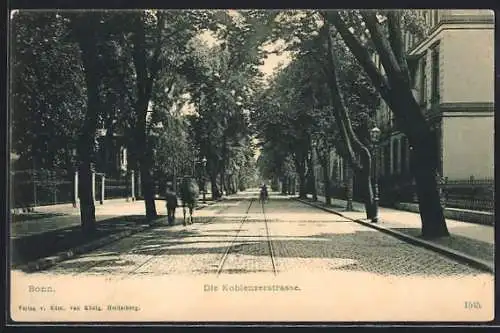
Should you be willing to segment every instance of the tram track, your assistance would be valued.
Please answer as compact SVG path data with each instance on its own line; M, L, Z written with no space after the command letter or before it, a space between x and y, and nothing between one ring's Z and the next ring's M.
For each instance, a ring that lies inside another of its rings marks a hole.
M237 244L238 239L241 239L240 235L244 225L247 223L250 216L250 211L254 205L256 198L251 198L243 217L241 219L236 233L232 238L229 244L226 248L223 255L218 261L216 275L219 276L225 270L227 260L233 253L237 253L241 244ZM265 231L263 237L265 238L267 254L270 258L273 273L277 276L277 268L268 220L266 215L265 204L261 202L259 203L262 219L255 222L257 223L263 223ZM119 279L124 279L131 275L136 274L142 268L146 266L154 259L164 252L169 252L163 246L158 249L153 251L138 263L135 264L132 270L118 274ZM103 260L93 260L87 264L84 261L77 271L72 274L74 276L81 274L90 272L92 269L103 265L103 261L117 259L105 259ZM136 255L137 247L144 242L143 238L139 237L136 239L131 239L129 244L130 250L120 254L120 256L131 256ZM231 205L223 205L215 214L205 221L197 224L203 224L210 223L217 219L220 215L231 207ZM98 275L107 274L113 274L113 268L107 269L103 267L96 272ZM107 256L105 247L102 256ZM110 249L109 253L116 251ZM112 247L114 244L107 244Z
M234 237L227 248L226 249L222 257L219 262L216 275L219 276L221 273L228 257L231 252L234 248L234 243L235 243L244 224L248 218L248 214L255 198L250 198L250 203L246 211L244 216L240 222L239 227Z
M262 212L263 214L266 231L266 236L269 249L269 252L272 264L273 270L274 275L277 275L277 268L275 258L275 254L273 246L269 229L269 223L266 216L264 202L261 202L262 208Z
M249 213L253 203L257 199L252 198L243 218L241 220L237 231L229 245L227 246L225 251L222 257L219 262L216 274L219 276L223 271L228 258L231 254L236 252L238 252L234 250L242 244L236 244L239 237L244 224L248 222ZM275 259L275 255L269 229L269 224L265 212L265 206L263 202L260 202L261 209L263 217L263 221L265 229L265 237L268 250L268 254L271 260L272 270L274 275L277 275L277 267Z
M144 266L149 262L156 256L165 250L163 248L156 251L152 254L148 255L148 258L139 265L132 271L125 273L123 278L129 275L135 273L139 269ZM101 262L97 261L89 265L83 265L84 267L71 275L75 276L87 272L101 264ZM136 246L143 242L143 239L139 238L133 241L129 245L132 249L124 253L119 254L121 255L133 255L135 250L136 250ZM222 209L218 210L216 214L208 219L207 221L201 223L201 224L210 223L216 219L217 215L225 211L231 206L222 204ZM107 274L107 273L111 274L111 272L106 270L100 270L98 274ZM108 246L112 246L116 244L116 242L106 245ZM123 241L122 239L117 241ZM57 268L57 266L54 267Z
M154 254L150 254L148 258L139 265L138 265L132 270L123 275L121 279L123 279L135 273L141 268L148 264L152 260L160 254L166 250L161 248L153 253ZM213 221L217 218L219 214L227 210L231 206L227 205L222 209L220 210L216 214L207 221L201 224L210 223Z

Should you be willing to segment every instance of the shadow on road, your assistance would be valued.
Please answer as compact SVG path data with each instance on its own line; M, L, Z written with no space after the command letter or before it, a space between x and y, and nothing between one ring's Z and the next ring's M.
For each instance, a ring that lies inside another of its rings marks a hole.
M327 270L370 272L381 275L414 276L454 276L477 275L483 272L446 258L431 251L408 244L392 237L375 231L357 230L349 233L320 233L304 236L272 236L272 242L277 262L286 266L287 261L295 259L299 262L306 263L310 261L323 262ZM222 230L202 231L185 229L181 230L173 230L166 228L157 228L145 233L139 233L126 242L118 242L112 247L81 257L88 266L107 266L106 272L112 272L114 267L118 267L139 265L152 256L165 256L164 260L173 259L177 256L185 256L190 259L209 254L215 254L220 258L226 250L229 241L233 239L237 230L231 229ZM241 256L248 256L247 261L254 257L269 256L267 239L263 237L248 235L241 235L236 243L235 252ZM58 265L58 273L67 274L76 273L79 266L76 262L64 262ZM197 274L213 272L213 268L191 267L191 274Z
M96 223L96 231L88 235L83 233L80 225L73 226L14 239L11 239L11 264L13 268L33 260L53 255L61 251L65 251L105 237L110 235L119 233L124 231L137 229L140 225L148 223L143 215L131 215L129 216L115 217ZM158 219L166 218L163 216L159 216Z
M68 214L58 213L50 213L34 212L32 213L24 213L12 214L11 217L13 223L28 221L41 219L57 217L62 216L68 216Z
M492 262L494 262L494 256L495 248L494 244L492 244L478 240L454 234L450 234L450 237L447 237L433 240L433 242L445 246L454 250L461 251L478 258ZM421 230L420 228L411 228L394 228L392 229L415 237L420 238Z

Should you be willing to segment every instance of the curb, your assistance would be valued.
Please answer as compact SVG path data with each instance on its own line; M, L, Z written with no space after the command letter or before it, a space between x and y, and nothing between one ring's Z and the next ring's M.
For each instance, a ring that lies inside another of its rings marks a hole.
M321 206L311 202L296 198L295 200L322 210L335 214L352 221L377 230L393 236L406 242L432 250L460 262L464 262L474 267L490 273L494 274L494 264L492 264L487 261L474 257L460 251L454 250L438 244L422 239L411 236L398 231L393 230L376 223L372 223L365 220L351 218L333 209Z
M81 245L58 253L52 256L41 258L16 267L26 273L31 273L47 269L67 260L72 259L80 255L94 250L134 234L148 230L160 226L170 226L167 224L162 223L159 221L155 221L149 224L145 224L133 230L127 230L101 238L86 244ZM197 211L222 201L223 200L212 202L202 206L196 207ZM165 218L158 220L167 220Z
M91 251L108 244L142 231L155 227L155 223L147 226L140 227L134 230L127 230L101 238L86 244L64 251L62 251L53 256L38 259L18 267L21 270L28 273L44 270L53 266L63 261L71 259L77 256Z

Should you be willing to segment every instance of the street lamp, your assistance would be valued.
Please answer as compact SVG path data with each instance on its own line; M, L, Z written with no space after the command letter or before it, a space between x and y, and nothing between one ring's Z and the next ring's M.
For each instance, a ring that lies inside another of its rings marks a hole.
M317 184L316 180L315 165L315 154L317 145L316 141L312 141L311 146L311 172L313 183L312 182L313 189L312 187L313 193L312 192L313 200L313 201L317 201L317 190L316 186Z
M74 187L73 192L74 190L73 197L73 207L76 208L77 206L79 194L78 193L78 165L77 156L78 152L76 147L71 150L72 159L74 170L74 174L73 179L74 177L73 184Z
M206 157L203 157L202 161L203 165L203 177L202 175L203 180L202 185L203 183L203 202L206 203L206 178L205 180L206 174L206 165L207 161Z
M372 145L372 154L373 176L373 181L374 201L373 214L372 219L372 223L378 223L378 211L379 199L378 180L377 159L377 155L378 144L381 132L381 130L376 126L370 130L370 137Z

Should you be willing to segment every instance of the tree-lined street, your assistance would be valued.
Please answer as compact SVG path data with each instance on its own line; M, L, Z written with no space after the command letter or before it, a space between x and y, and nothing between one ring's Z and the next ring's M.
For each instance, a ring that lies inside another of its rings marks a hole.
M264 207L258 203L256 191L246 191L196 213L194 225L159 226L130 236L40 272L29 275L42 285L48 283L58 290L44 296L31 294L32 303L46 301L66 307L80 301L101 311L71 311L71 317L86 320L209 320L421 320L486 318L492 306L492 297L488 291L493 282L493 276L429 250L408 243L378 231L275 193ZM76 280L83 287L91 283L97 292L85 295L75 291L68 293ZM481 308L473 314L463 308L463 299L479 299ZM19 295L28 275L14 270L15 284ZM121 313L107 310L107 304L124 306L137 310ZM64 311L37 314L59 320ZM327 309L334 307L335 311L309 311L318 306ZM305 309L291 318L290 314L299 309ZM27 315L16 311L21 318ZM255 301L261 305L256 310Z
M283 187L299 187L299 196L304 197L308 191L317 194L314 170L319 161L324 170L328 169L328 153L333 146L348 161L359 186L368 218L377 221L378 186L374 180L373 142L381 131L374 128L374 114L381 96L393 112L399 128L408 138L411 148L411 162L422 222L422 236L429 238L448 236L436 181L437 169L434 142L429 127L412 93L402 31L408 31L422 38L427 30L415 11L327 11L201 10L167 11L146 11L77 13L67 12L13 13L13 57L14 61L13 104L13 148L19 157L13 170L32 168L35 206L38 169L63 168L70 176L73 169L77 171L79 205L83 232L91 233L95 225L95 172L129 178L131 170L137 171L137 184L144 199L146 219L152 220L157 217L154 202L159 183L178 183L178 177L189 175L204 189L210 183L213 199L246 188L256 180L254 155L256 148L262 148L260 167L265 179L281 180ZM261 67L270 55L289 53L288 64L276 70L267 79ZM26 187L15 191L16 205L25 205L31 200ZM54 132L57 143L49 144L43 137L62 126L73 131ZM59 66L46 66L47 62L57 62L58 58L65 59ZM385 71L375 66L374 57L378 57ZM329 175L325 172L325 186L330 186ZM72 95L60 93L71 87Z
M427 70L425 55L409 55L412 45L432 35L429 13L418 10L155 10L75 12L65 10L11 13L12 92L11 97L11 243L12 275L18 284L17 298L25 300L33 296L25 281L101 281L104 289L76 288L82 299L102 304L106 298L148 307L147 318L160 321L164 312L184 318L194 308L202 309L203 316L222 318L217 309L263 307L265 316L277 315L269 296L262 294L232 303L210 300L218 306L207 310L209 304L195 304L181 283L178 290L167 281L204 279L203 288L192 293L217 298L214 281L280 282L295 286L278 303L285 308L293 304L315 309L335 305L342 318L353 318L356 308L370 306L409 319L401 304L411 303L417 317L434 318L440 306L462 315L470 304L479 304L481 319L492 311L494 251L491 186L489 179L444 180L442 122L436 125L442 56L435 46L429 56L433 63ZM351 312L342 309L335 292L352 301ZM471 105L460 104L451 117L453 121ZM172 293L181 308L165 309ZM318 305L299 291L306 290L320 297ZM193 207L194 224L185 223L184 216ZM167 202L169 213L175 208L175 223L167 223ZM469 218L482 225L447 218L452 214L459 219ZM304 311L304 318L318 319L320 314ZM56 303L65 299L61 293L52 297ZM398 207L410 207L414 212L400 212ZM238 309L236 317L251 313ZM459 130L447 142L462 136ZM143 285L123 286L141 280ZM433 75L428 89L427 72ZM426 101L427 89L434 94ZM422 312L429 305L430 316Z
M258 201L256 192L244 192L196 213L194 224L185 228L180 224L173 227L159 227L132 236L71 260L63 262L49 270L47 274L99 274L122 278L128 275L203 274L226 274L259 272L274 273L273 262L278 274L296 270L312 273L334 270L343 271L359 271L387 275L432 277L441 276L475 276L481 272L428 250L420 248L343 218L284 197L274 196L270 202L263 207Z

